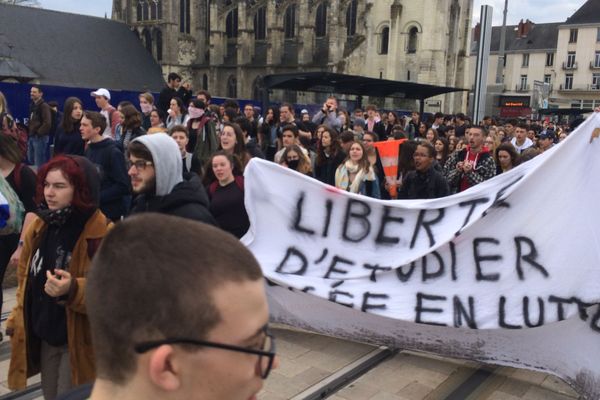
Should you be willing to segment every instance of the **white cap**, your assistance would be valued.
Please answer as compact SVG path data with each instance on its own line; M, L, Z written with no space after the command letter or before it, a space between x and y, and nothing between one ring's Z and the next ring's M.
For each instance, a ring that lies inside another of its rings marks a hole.
M307 109L302 109L301 112L301 114L308 114L309 113Z
M110 93L107 89L103 88L99 88L98 90L91 92L91 95L92 97L103 96L109 100L111 99Z

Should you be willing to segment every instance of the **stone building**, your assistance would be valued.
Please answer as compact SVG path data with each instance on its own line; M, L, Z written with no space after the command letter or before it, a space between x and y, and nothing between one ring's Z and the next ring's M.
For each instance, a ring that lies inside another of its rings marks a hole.
M467 87L468 42L472 0L236 0L171 0L113 0L113 18L129 24L163 68L163 73L178 72L197 89L206 88L217 96L245 98L256 98L258 77L268 74L301 71L326 71L454 87ZM459 92L428 100L428 111L457 111L466 109L466 93ZM289 92L273 96L288 101L307 103L321 100L312 94Z
M496 85L501 27L496 25L492 30L491 51L488 66L488 91L496 92L487 108L487 113L505 117L530 116L538 107L537 94L534 89L544 83L548 92L544 106L551 108L568 108L589 109L600 106L600 0L588 0L572 15L563 22L537 24L528 20L522 21L517 25L506 26L506 41L502 75L504 76L502 86ZM473 43L470 64L473 72L476 64L476 53L480 27L476 26L473 32ZM474 76L471 76L471 84L474 84Z

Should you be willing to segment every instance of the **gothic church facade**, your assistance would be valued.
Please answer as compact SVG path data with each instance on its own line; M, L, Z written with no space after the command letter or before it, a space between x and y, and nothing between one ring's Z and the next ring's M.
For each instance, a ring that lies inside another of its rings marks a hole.
M257 79L267 74L303 71L327 71L396 80L465 88L469 80L467 76L470 20L473 0L189 0L113 0L112 17L129 25L161 65L165 76L170 72L178 72L196 89L205 88L218 97L257 98ZM431 99L426 103L426 111L458 112L466 110L466 92L458 92ZM306 103L320 100L308 93L282 93L279 100Z

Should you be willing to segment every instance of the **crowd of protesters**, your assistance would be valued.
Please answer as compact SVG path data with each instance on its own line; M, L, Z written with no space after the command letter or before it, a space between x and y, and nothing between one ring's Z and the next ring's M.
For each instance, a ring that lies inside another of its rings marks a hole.
M177 74L169 74L168 85L156 100L151 93L140 93L138 105L124 101L113 107L109 90L101 88L91 93L99 109L83 110L81 99L69 97L60 111L44 100L42 87L31 87L31 111L27 143L10 114L6 99L0 92L0 179L5 179L23 204L26 212L22 231L0 237L0 279L9 265L18 267L19 286L17 304L6 326L13 343L8 383L12 389L23 388L28 377L41 371L45 399L52 399L74 385L88 382L94 378L94 365L84 301L86 276L94 253L112 225L133 214L153 211L216 225L240 239L250 226L244 204L244 170L253 157L263 158L342 190L380 199L415 199L436 198L459 192L502 173L564 141L570 128L543 121L494 121L490 116L475 124L465 114L447 115L437 113L427 120L416 112L407 117L379 110L375 105L353 110L340 110L336 97L329 97L314 116L287 103L266 109L261 116L258 108L248 103L242 110L234 99L215 106L207 90L193 94ZM396 145L398 166L395 176L386 175L377 143L389 141ZM54 146L50 153L47 148L52 133Z

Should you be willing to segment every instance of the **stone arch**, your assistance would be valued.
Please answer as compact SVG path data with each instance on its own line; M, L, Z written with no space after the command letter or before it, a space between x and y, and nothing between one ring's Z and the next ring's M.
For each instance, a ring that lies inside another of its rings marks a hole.
M191 8L190 4L191 0L180 0L180 29L179 27L180 33L185 33L190 34L191 11L190 7Z
M387 55L389 51L390 28L387 23L381 26L378 30L378 54L383 55Z
M229 39L238 37L238 7L231 9L227 14L226 19L226 35Z
M346 32L348 37L353 37L356 33L357 24L358 4L358 0L351 0L348 4L346 10L346 19L345 17L346 25Z
M207 74L203 74L202 79L202 86L203 90L208 90L208 76Z
M420 24L415 21L411 21L405 25L403 32L406 36L406 52L410 54L416 53L419 44L418 35L422 32L422 28Z
M262 6L257 9L254 15L253 20L254 34L255 40L266 40L267 29L266 6Z

